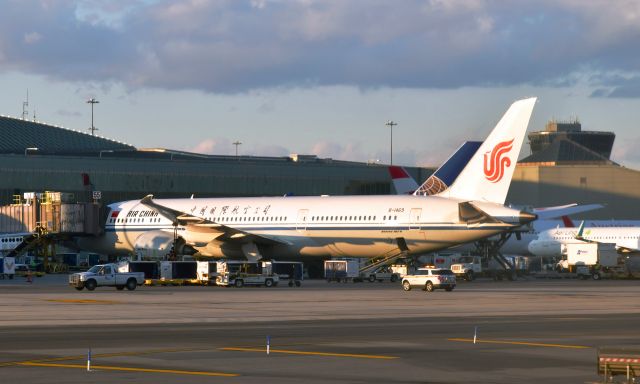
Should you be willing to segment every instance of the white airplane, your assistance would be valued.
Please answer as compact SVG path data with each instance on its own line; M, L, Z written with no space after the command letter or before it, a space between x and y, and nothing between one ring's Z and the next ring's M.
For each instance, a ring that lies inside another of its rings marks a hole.
M80 248L108 254L130 254L139 250L169 251L174 244L178 253L191 253L197 256L250 259L316 256L327 257L346 256L376 258L402 253L413 255L438 250L501 233L535 220L534 214L503 206L536 99L530 98L514 102L451 186L436 196L405 195L229 198L155 199L150 195L140 200L110 204L104 237L77 239Z
M567 249L567 244L577 244L587 242L593 242L611 244L615 244L616 249L621 252L632 252L640 250L640 227L636 221L624 222L617 223L617 225L635 225L633 226L591 226L585 229L584 220L579 228L574 227L562 228L558 227L541 232L536 240L530 242L528 248L531 253L537 256L555 257L566 255Z

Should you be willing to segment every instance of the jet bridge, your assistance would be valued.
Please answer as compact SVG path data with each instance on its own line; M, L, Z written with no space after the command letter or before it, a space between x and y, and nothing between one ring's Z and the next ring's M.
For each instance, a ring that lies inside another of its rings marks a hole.
M100 204L96 202L87 203L83 202L75 202L72 194L66 194L58 192L46 192L42 193L25 193L23 197L15 194L13 204L0 207L0 233L20 233L23 237L22 242L17 245L6 255L16 257L31 251L43 258L44 267L46 272L48 266L49 258L55 254L54 246L72 237L83 236L93 236L101 234L103 230L100 218Z

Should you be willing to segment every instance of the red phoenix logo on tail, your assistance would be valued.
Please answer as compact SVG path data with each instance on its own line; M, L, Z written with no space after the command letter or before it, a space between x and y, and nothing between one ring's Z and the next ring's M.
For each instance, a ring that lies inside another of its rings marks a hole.
M511 140L498 143L491 151L484 154L484 173L487 180L493 183L496 183L500 181L504 175L504 171L505 167L509 167L511 164L511 160L505 156L512 148L513 139Z

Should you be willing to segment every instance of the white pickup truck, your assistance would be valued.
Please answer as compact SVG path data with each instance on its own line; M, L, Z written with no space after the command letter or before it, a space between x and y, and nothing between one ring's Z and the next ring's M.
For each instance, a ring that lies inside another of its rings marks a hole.
M416 273L406 275L403 277L402 284L403 290L410 291L415 286L420 287L428 292L431 292L436 289L444 289L447 291L452 291L456 285L456 276L450 269L432 268L428 267L426 268L420 268L414 272Z
M69 284L79 290L85 289L92 291L99 286L114 286L119 290L123 290L125 287L129 290L134 290L138 286L144 284L145 279L144 272L136 272L122 273L118 272L118 267L114 264L105 264L103 265L96 265L85 272L76 273L69 275Z

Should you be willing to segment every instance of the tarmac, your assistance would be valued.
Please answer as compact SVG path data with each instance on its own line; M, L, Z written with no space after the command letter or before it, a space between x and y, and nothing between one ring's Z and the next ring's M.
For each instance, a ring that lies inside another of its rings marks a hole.
M453 292L402 291L400 283L328 283L318 280L304 282L301 288L228 288L203 286L167 287L141 287L134 291L119 291L107 287L79 292L66 285L66 276L45 276L27 284L24 279L0 280L0 352L0 376L3 382L48 383L52 382L81 383L133 382L140 383L327 383L587 383L603 381L596 371L596 357L599 346L640 346L640 281L537 280L460 282ZM87 370L88 351L91 350L91 369Z

